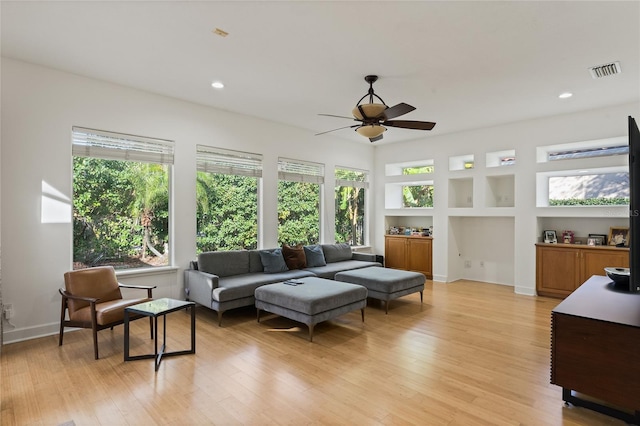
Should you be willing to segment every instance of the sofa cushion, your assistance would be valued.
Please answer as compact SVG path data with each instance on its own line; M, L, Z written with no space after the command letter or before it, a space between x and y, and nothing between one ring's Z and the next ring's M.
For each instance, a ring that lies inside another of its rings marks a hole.
M235 250L233 251L224 251L206 252L198 254L198 266L199 270L222 277L249 273L249 253L245 250Z
M286 244L283 244L282 249L282 253L286 264L289 270L300 269L306 268L307 264L304 250L302 245L290 246Z
M265 273L275 273L289 270L286 264L280 248L276 249L266 250L260 250L259 253L264 270Z
M255 289L266 284L271 284L288 280L314 276L311 272L300 270L294 270L292 271L285 271L272 274L258 273L253 273L228 277L220 280L219 287L213 289L212 296L213 300L219 302L225 302L254 296Z
M259 250L249 250L249 272L253 273L258 272L262 272L265 270L264 269L259 252L261 251Z
M339 272L375 266L383 266L379 263L354 260L348 260L346 261L328 263L324 266L307 268L304 270L311 272L321 278L330 279L334 279L335 274Z
M332 263L352 259L352 249L348 244L344 243L342 244L329 244L321 245L324 255L326 263Z
M314 267L325 266L326 262L322 248L320 245L311 245L303 247L307 264L307 267Z

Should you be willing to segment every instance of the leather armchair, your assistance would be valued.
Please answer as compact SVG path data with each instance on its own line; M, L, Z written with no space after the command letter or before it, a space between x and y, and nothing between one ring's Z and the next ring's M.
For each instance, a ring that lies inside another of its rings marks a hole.
M117 280L114 268L110 266L104 266L66 272L64 275L65 288L58 289L62 297L59 342L59 347L63 342L64 327L91 328L93 333L95 359L99 359L97 331L107 328L111 328L124 322L124 309L129 306L148 301L152 299L152 290L156 286L134 286L120 284ZM121 292L120 288L133 288L147 290L147 298L124 299ZM150 337L154 338L153 323L152 318L150 318ZM131 316L131 319L136 319L141 317Z

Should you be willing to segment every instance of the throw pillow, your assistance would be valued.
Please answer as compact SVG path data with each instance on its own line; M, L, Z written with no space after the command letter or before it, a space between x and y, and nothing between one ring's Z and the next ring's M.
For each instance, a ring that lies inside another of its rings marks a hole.
M304 269L307 265L305 253L302 245L290 246L283 243L282 250L282 254L284 258L286 264L289 270L298 269Z
M259 253L264 269L264 273L274 273L287 271L288 269L283 257L281 249L277 249L267 250L261 250Z
M332 263L352 259L352 249L348 244L342 243L340 244L326 244L321 246L323 250L326 263Z
M320 245L312 245L308 246L304 246L304 251L307 263L307 267L314 267L325 266L326 262L322 248Z

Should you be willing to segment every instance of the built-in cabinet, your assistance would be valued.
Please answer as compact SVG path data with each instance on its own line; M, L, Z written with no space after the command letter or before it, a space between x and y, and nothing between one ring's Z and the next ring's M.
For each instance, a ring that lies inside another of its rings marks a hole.
M433 279L432 258L432 237L395 235L385 235L385 267L413 271L422 273L429 279Z
M538 243L536 247L536 288L538 295L564 298L570 294L593 275L605 275L604 267L629 267L629 249L605 246L581 246L573 244L552 244Z

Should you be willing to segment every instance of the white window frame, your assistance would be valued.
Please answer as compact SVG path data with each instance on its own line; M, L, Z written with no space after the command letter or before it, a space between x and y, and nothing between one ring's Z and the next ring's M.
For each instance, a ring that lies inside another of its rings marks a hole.
M354 245L353 247L361 247L368 246L369 242L369 220L370 216L369 211L369 184L370 172L367 170L359 169L351 167L336 166L334 170L334 175L337 175L337 171L339 170L355 172L364 174L364 180L360 181L345 179L339 179L335 176L335 188L342 186L345 186L364 189L364 209L365 207L363 222L363 245L361 246ZM334 227L334 240L335 238L335 225ZM336 213L334 212L334 217Z
M197 171L208 173L250 177L257 178L257 203L256 207L257 211L257 234L256 238L257 244L257 248L261 247L262 226L262 186L261 182L263 169L263 155L259 154L227 149L198 144L196 147L196 167Z
M143 162L167 165L168 173L168 240L169 252L168 265L144 268L134 268L115 271L119 275L129 275L151 273L155 273L165 269L175 269L175 246L173 214L173 172L175 141L162 139L75 126L72 126L72 157L86 157L122 161Z

